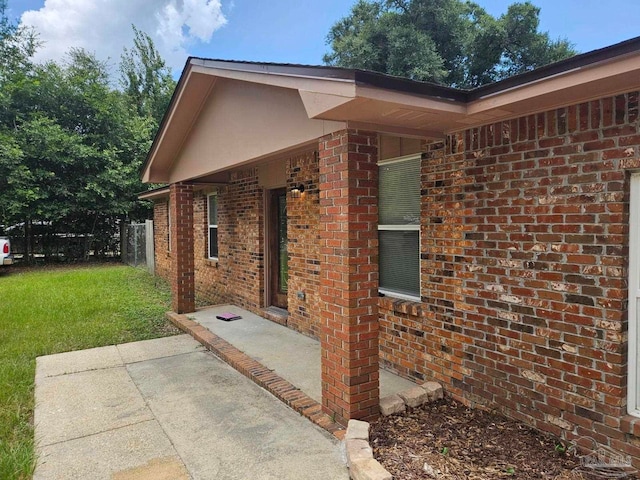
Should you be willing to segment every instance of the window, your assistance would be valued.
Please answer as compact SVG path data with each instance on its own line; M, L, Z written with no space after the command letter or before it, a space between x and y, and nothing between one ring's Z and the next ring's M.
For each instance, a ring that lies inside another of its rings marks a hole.
M217 194L212 194L208 196L208 257L212 259L218 259L218 215Z
M640 417L640 370L639 366L640 356L640 268L640 173L636 173L631 176L630 213L629 264L628 277L628 322L629 328L628 339L628 363L629 367L628 382L628 413Z
M170 202L168 199L166 203L167 219L167 251L171 252L171 207Z
M380 279L379 288L380 292L401 298L412 300L420 300L420 191L421 187L420 176L421 158L418 154L379 162L379 265Z

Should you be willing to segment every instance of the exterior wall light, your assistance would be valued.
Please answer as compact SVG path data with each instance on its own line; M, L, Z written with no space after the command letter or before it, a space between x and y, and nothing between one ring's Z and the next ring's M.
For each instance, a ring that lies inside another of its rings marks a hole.
M305 189L304 185L300 183L301 184L294 184L290 189L292 199L293 198L300 198L302 193L306 190Z

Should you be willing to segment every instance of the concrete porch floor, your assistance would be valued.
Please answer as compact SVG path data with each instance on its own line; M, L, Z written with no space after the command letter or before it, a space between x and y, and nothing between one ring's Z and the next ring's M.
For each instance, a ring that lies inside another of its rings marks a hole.
M320 342L283 326L263 318L239 307L231 305L220 305L201 309L187 316L221 338L297 387L315 401L321 404L321 381ZM380 369L380 398L391 395L415 386L414 383L385 370ZM217 319L216 315L229 312L242 316L242 319L227 322Z

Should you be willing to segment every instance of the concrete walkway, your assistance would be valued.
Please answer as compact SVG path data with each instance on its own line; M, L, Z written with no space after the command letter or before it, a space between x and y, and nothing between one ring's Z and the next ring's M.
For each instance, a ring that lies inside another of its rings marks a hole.
M154 480L209 479L348 479L348 474L341 457L337 440L292 410L208 352L187 334L179 336L41 357L37 358L35 419L37 464L34 480L73 479Z
M265 319L239 307L227 305L206 308L187 315L191 319L197 322L238 349L270 369L305 393L317 402L321 404L321 354L319 341L312 339L293 330ZM416 384L385 370L380 369L380 398L417 386ZM228 311L240 315L242 319L228 322L219 320L215 316Z

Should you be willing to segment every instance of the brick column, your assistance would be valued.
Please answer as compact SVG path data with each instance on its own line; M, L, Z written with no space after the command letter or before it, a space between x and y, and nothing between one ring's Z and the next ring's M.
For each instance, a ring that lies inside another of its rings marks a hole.
M319 139L320 199L320 326L323 411L334 416L337 422L344 424L350 419L375 419L379 412L378 291L378 236L377 232L378 210L378 137L376 133L351 130L344 130Z
M170 185L171 256L172 254L171 270L172 306L175 313L186 313L195 311L194 257L193 210L193 186L182 183L175 183Z

